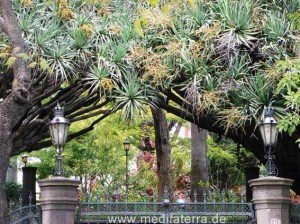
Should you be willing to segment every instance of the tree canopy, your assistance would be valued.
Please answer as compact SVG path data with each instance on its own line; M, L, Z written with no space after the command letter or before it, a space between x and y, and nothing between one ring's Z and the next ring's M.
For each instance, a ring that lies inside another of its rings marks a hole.
M28 52L24 53L17 48L12 48L9 38L4 32L1 33L1 99L5 99L13 89L13 67L19 59L31 69L33 96L30 108L19 127L26 127L26 134L19 130L15 137L17 152L28 149L34 150L46 146L46 142L40 143L49 135L37 133L45 133L45 124L54 105L58 102L62 102L71 121L76 121L100 114L106 115L111 112L105 105L114 100L115 109L122 109L125 118L132 118L136 111L143 110L143 104L156 104L168 110L175 104L167 104L169 100L175 103L185 116L197 120L199 116L217 123L216 127L221 126L224 133L229 131L246 130L247 123L256 124L259 120L264 106L272 103L275 108L277 119L291 114L298 115L299 94L296 90L299 85L297 64L299 37L298 11L299 1L274 1L270 3L261 0L256 2L224 0L212 1L141 1L122 4L117 1L72 1L51 2L27 1L13 1L13 5ZM287 127L287 122L281 122L283 131L289 129L292 134L298 125L297 119L289 119L294 122ZM3 31L7 28L3 22Z

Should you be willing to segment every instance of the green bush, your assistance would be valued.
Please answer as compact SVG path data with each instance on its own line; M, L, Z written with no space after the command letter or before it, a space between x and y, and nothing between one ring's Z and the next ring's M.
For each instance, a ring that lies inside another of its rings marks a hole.
M14 181L10 181L6 182L5 186L6 198L8 202L17 202L22 191L22 185L21 185Z

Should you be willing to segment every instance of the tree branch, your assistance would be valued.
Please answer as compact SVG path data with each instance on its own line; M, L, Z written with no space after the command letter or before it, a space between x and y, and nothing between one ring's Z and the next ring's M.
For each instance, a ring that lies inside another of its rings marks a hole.
M73 119L74 118L82 115L86 113L88 113L95 110L103 107L109 103L110 102L112 101L109 100L105 100L104 102L94 106L81 110L68 116L69 119Z
M33 104L36 104L38 102L42 101L42 100L47 98L55 93L58 92L59 89L62 83L63 82L60 82L56 84L51 86L51 87L44 89L42 90L44 90L43 94L39 94L39 96L34 99Z
M39 135L38 135L31 140L30 143L23 145L20 147L12 147L17 150L12 152L12 156L14 155L18 155L19 153L24 152L24 151L29 152L33 151L52 146L52 141L50 140L43 140L45 139L50 136L49 135L45 130ZM69 141L77 137L87 133L95 128L93 127L112 113L112 111L110 110L105 114L91 123L91 125L75 133L69 135L67 139L67 141ZM14 140L14 145L18 144L15 141ZM44 125L43 129L46 128Z
M76 122L78 121L87 119L98 115L107 113L108 110L99 110L99 111L92 113L90 113L86 115L81 116L76 118L70 119L70 122Z

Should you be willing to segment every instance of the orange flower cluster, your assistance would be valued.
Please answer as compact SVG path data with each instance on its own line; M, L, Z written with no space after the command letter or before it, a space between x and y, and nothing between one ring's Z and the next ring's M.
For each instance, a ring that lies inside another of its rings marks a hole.
M101 87L105 90L107 90L111 93L114 86L112 80L107 78L105 78L101 80L100 83Z
M157 54L153 54L152 57L148 58L143 61L144 63L143 69L145 70L144 74L142 78L143 81L151 77L153 83L161 83L161 82L169 77L169 75L167 71L167 67L163 64L162 57L162 56Z
M58 17L64 20L70 20L74 18L74 15L72 10L68 8L68 7L67 3L68 4L67 0L57 0L57 2L59 6Z
M118 37L121 35L121 27L117 26L111 26L110 25L109 30L113 33Z
M94 30L93 26L89 24L85 24L80 27L80 28L88 38L91 38L92 34L93 34Z
M23 5L25 7L30 7L32 5L32 1L30 0L22 0L20 1L21 5Z

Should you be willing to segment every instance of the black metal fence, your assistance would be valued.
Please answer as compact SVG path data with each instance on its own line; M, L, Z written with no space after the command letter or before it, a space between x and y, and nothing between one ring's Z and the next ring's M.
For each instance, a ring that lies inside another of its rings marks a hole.
M300 224L300 204L291 204L290 207L290 224Z
M158 202L155 194L151 196L144 193L140 194L134 193L132 199L126 194L122 196L117 194L113 195L106 193L103 201L99 194L92 196L89 194L86 195L86 201L81 203L78 209L77 222L80 223L96 224L103 223L232 223L236 224L241 223L255 223L254 214L252 203L245 202L243 193L238 195L234 194L229 195L223 192L219 194L213 193L209 194L203 193L204 202L190 201L187 192L181 197L175 193L171 198L166 191L162 201ZM196 194L193 195L197 198Z
M15 204L12 202L9 203L10 209L9 217L10 219L10 224L41 224L42 222L40 205L38 205L32 204L32 196L30 192L29 199L29 204L27 205L23 205L23 201L21 195L19 198L19 202Z

